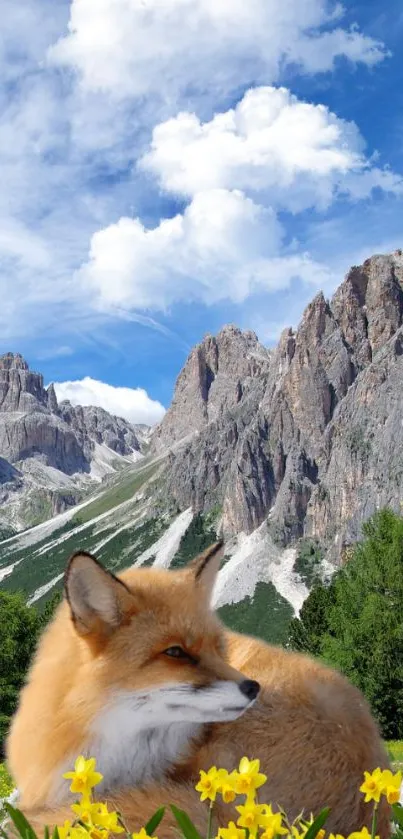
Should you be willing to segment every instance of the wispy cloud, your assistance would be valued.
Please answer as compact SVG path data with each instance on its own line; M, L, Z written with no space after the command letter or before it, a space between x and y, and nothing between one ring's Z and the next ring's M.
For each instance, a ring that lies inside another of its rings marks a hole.
M321 105L298 100L287 90L272 88L288 73L288 79L338 71L340 59L352 67L376 68L387 57L387 45L344 23L341 6L320 0L267 0L211 2L207 0L102 0L76 0L55 4L49 0L7 0L0 35L2 130L0 136L0 324L3 340L45 337L51 347L73 347L76 340L107 344L109 321L139 324L184 347L174 319L175 305L186 302L225 306L290 287L296 277L304 289L332 283L333 265L327 254L306 231L308 210L316 214L346 198L368 202L374 191L400 193L401 177L372 159L356 126ZM290 246L297 224L300 244Z

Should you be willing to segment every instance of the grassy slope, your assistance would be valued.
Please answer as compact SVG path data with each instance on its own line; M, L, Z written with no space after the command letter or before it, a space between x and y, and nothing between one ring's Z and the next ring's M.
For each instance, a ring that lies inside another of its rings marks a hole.
M13 572L2 580L1 587L10 591L22 590L28 598L40 587L49 583L64 570L67 558L74 552L81 549L96 553L111 570L119 570L131 564L139 555L159 538L170 522L165 518L150 518L145 522L147 515L147 499L142 497L143 490L156 473L157 464L153 463L129 470L115 479L83 508L74 512L68 521L64 521L50 534L30 540L32 544L25 544L26 534L7 543L0 544L0 568L16 562ZM40 600L41 605L62 584L60 580L53 589ZM103 517L96 522L97 515Z

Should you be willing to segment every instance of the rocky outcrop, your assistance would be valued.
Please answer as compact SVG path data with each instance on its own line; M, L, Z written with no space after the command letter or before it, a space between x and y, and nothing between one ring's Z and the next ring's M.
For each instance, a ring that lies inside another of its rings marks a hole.
M269 354L252 335L227 327L213 340L209 335L191 354L178 380L174 400L155 437L159 447L176 445L170 455L166 479L168 491L183 508L191 504L198 511L219 503L223 510L222 524L226 533L251 532L267 517L276 539L286 544L305 534L326 542L334 557L359 535L361 524L376 507L387 503L398 509L403 501L403 350L403 259L401 251L386 256L378 255L351 269L330 302L320 292L306 309L298 330L285 329L274 352Z
M126 456L136 452L140 452L140 443L134 428L128 421L110 414L102 408L90 406L88 407L74 406L67 400L60 402L59 413L63 420L73 431L88 459L90 459L94 443L103 444L118 454Z
M15 506L19 510L38 504L50 517L76 503L82 496L82 479L91 484L93 461L99 459L98 446L103 446L118 458L131 456L140 452L139 437L147 435L143 430L137 435L134 427L124 419L112 416L101 408L73 406L67 402L58 403L54 387L45 388L42 375L30 370L26 361L18 354L8 353L0 357L0 497L1 513L7 517L7 505ZM31 522L17 511L12 522L17 528ZM108 457L107 472L112 470L113 457ZM32 499L28 505L28 497Z
M211 422L219 422L223 415L240 404L256 382L267 375L270 365L270 352L261 345L253 332L243 332L234 326L230 325L223 328L216 337L209 335L197 346L193 349L177 381L171 406L164 418L153 434L152 443L154 452L169 447L189 434L201 430Z

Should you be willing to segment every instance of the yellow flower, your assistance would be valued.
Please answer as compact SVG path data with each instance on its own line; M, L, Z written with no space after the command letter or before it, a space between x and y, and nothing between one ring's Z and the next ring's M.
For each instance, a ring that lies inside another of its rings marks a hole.
M348 836L348 839L369 839L371 838L371 834L369 832L367 827L362 827L361 831L357 831L352 833ZM379 836L376 836L375 839L379 839Z
M372 801L379 802L382 791L382 773L379 767L372 772L373 773L364 772L364 781L360 788L361 792L365 793L365 803Z
M88 839L88 833L84 826L78 825L72 825L70 821L66 820L63 826L58 826L58 832L60 839Z
M271 805L266 805L266 809L264 819L264 825L265 829L263 833L261 834L260 839L271 839L278 835L284 835L288 834L288 829L283 826L283 818L281 812L273 813Z
M157 839L157 837L156 836L152 837L148 837L144 827L137 833L132 833L132 839Z
M301 830L298 829L296 825L292 825L291 827L291 831L292 839L304 839L305 836L308 828L303 826Z
M93 821L95 825L113 833L120 833L124 832L123 826L119 822L119 815L114 811L109 812L106 803L99 803L93 806L97 808L97 809L93 817Z
M345 839L345 837L343 835L339 834L334 834L330 833L328 839Z
M87 824L92 824L92 809L94 805L86 799L86 800L71 805L72 810L78 818L81 821Z
M107 839L105 838L109 836L108 832L94 826L90 826L88 830L87 837L87 839L88 839L88 832L91 839Z
M259 772L260 766L260 761L258 760L249 761L248 757L243 757L240 762L238 772L233 773L234 779L234 791L238 794L245 794L250 798L254 797L256 790L266 782L267 776Z
M72 783L70 787L71 792L78 793L88 793L90 789L98 784L103 778L102 774L95 771L96 765L96 761L94 757L87 760L82 756L79 756L75 762L74 771L71 771L64 774L62 778L71 779Z
M225 803L229 803L235 800L236 794L234 788L234 777L235 773L229 774L227 770L223 769L219 769L216 776L217 784L217 792L221 794L222 798Z
M218 834L218 839L245 839L245 830L237 827L233 821L230 821L227 828L220 828Z
M70 831L72 827L71 821L67 820L66 819L63 826L58 826L58 832L60 839L66 839L70 835Z
M382 773L382 777L381 781L382 785L382 792L386 797L389 804L394 804L399 802L402 779L402 770L394 774L389 770L384 770Z
M201 770L200 773L200 780L194 788L201 793L200 797L201 801L208 799L213 802L215 801L217 792L219 787L219 774L215 766L210 768L208 772Z
M251 835L256 835L257 828L265 826L266 813L268 812L268 806L264 804L260 805L253 802L248 799L244 805L240 805L235 809L241 814L237 821L238 826L243 827L249 830Z
M100 828L105 831L110 831L114 833L120 833L124 832L124 828L119 823L119 817L117 813L113 811L109 812L106 804L101 802L91 803L87 798L80 802L72 805L71 809L79 818L79 819L92 827Z

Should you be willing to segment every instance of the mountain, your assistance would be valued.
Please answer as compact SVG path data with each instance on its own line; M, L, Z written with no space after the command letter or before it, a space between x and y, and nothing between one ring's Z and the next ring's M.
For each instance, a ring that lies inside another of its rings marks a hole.
M350 545L360 536L362 524L378 507L388 505L399 511L403 500L403 259L401 250L389 255L377 255L352 268L329 302L319 293L305 311L298 329L285 329L275 350L265 348L254 334L227 325L215 336L208 335L191 353L178 378L171 407L152 434L144 457L137 463L125 461L123 471L112 474L81 503L46 522L0 543L0 578L7 589L22 588L32 602L42 603L60 583L67 555L79 547L93 551L111 569L154 563L164 567L182 565L219 533L225 536L225 556L214 598L228 624L276 641L283 641L291 615L298 611L315 577L329 575L344 560ZM49 440L60 422L66 435L48 455L47 469L71 468L71 462L93 463L98 446L109 446L105 419L98 439L95 435L99 420L90 410L53 405L54 395L33 385L28 392L43 408L37 410L44 425L39 438ZM125 459L137 451L129 432L116 424L108 432L119 439L114 450ZM22 464L1 448L0 475L10 483L18 479ZM62 458L58 467L50 458Z
M154 450L160 450L183 438L183 445L170 456L166 479L167 491L182 508L189 506L205 511L218 504L222 507L222 530L227 537L243 532L251 533L267 519L272 537L284 547L303 537L319 540L336 562L346 547L359 536L362 523L379 506L390 505L398 509L402 499L403 463L402 459L403 309L403 259L401 250L388 256L374 256L361 266L352 268L330 302L320 292L307 308L296 332L286 328L275 351L270 354L253 335L226 326L216 338L207 337L191 354L177 382L173 403L153 437Z
M76 504L86 492L105 476L139 457L144 432L139 432L125 420L110 415L101 408L87 407L75 407L66 401L58 403L53 384L45 389L42 376L30 370L26 361L18 354L8 353L0 357L0 528L20 530L50 517Z

